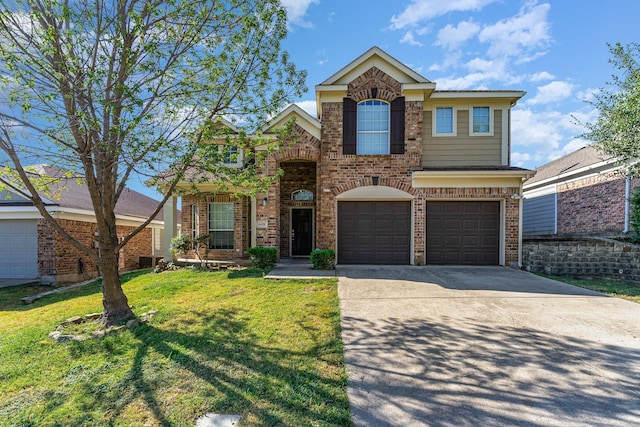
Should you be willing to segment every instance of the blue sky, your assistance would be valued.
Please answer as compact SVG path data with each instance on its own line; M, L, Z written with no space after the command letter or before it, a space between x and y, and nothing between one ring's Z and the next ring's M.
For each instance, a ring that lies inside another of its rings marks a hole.
M640 0L581 1L440 0L282 0L288 12L290 32L284 46L297 66L308 71L308 91L297 103L315 116L315 86L373 46L377 46L437 84L438 89L501 89L524 90L527 94L512 111L512 165L533 169L585 145L586 141L577 138L584 130L573 120L592 121L596 117L593 108L586 101L609 81L615 70L608 62L610 58L607 43L640 42L640 32L637 21L640 14Z

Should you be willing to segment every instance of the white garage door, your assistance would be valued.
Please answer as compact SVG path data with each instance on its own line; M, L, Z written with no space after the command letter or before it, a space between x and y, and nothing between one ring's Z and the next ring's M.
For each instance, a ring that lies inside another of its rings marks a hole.
M38 253L37 228L38 220L0 220L0 278L33 279L38 278Z

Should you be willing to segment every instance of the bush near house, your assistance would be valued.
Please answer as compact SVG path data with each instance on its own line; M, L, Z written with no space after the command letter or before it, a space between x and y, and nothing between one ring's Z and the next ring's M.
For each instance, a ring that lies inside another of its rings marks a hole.
M332 249L317 249L312 251L310 256L310 260L313 265L313 269L318 270L328 270L336 268L334 264L335 258L335 251Z
M252 264L253 267L265 270L269 270L273 269L277 261L277 249L270 247L256 246L248 249L248 252L251 258Z

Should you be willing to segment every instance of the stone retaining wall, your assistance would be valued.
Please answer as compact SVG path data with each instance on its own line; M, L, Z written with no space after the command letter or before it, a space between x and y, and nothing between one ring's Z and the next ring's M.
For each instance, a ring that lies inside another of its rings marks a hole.
M523 239L523 266L527 271L578 278L608 279L618 281L631 281L640 283L640 246L604 238L590 237L538 237Z

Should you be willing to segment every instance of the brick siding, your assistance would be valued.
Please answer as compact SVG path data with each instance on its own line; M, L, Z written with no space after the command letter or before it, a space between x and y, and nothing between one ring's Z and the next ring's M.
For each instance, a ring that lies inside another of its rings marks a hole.
M605 173L578 180L560 184L557 186L558 196L558 234L588 233L593 234L619 234L625 229L625 178L617 173ZM638 186L637 179L632 186Z
M44 220L40 220L38 227L38 255L39 269L41 276L56 276L58 283L68 282L85 279L97 275L97 268L91 257L69 242ZM146 228L129 241L127 245L120 251L120 270L129 270L137 268L140 256L150 256L152 252L152 232L151 228ZM58 223L73 237L87 247L94 248L95 236L97 229L96 223L91 222L59 219ZM129 234L136 227L117 225L118 237L123 237Z

